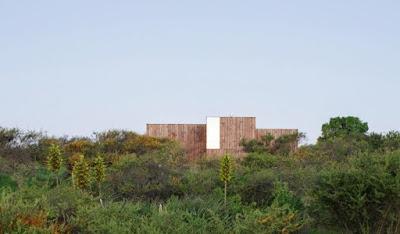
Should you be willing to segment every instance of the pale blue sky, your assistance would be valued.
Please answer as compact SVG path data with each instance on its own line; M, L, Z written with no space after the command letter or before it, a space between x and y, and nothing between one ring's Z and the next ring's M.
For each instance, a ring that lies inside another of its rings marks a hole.
M305 1L204 1L11 1L0 0L0 126L40 130L45 130L52 135L89 135L93 132L113 128L123 128L143 133L147 122L176 123L203 123L207 115L257 116L257 127L274 128L298 128L307 134L311 143L319 135L321 124L338 115L355 115L368 122L372 131L400 130L400 1L348 1Z

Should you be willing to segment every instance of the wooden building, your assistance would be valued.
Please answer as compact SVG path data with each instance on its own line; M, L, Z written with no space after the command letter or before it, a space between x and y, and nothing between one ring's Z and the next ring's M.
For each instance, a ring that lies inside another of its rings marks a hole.
M212 156L221 155L225 153L240 155L244 153L240 143L241 139L256 139L267 134L270 134L276 138L283 135L297 133L298 129L256 129L256 117L207 117L206 124L147 124L146 134L150 136L156 137L173 139L181 143L189 158L193 159L203 155Z

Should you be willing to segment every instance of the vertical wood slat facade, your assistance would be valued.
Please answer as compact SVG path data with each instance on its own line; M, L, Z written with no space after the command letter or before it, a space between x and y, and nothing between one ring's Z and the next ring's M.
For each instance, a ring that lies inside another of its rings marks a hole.
M219 117L220 124L219 126L220 134L219 138L220 142L220 149L207 149L207 124L147 124L147 135L152 137L167 138L178 141L184 149L189 159L194 159L202 155L213 156L221 155L227 153L241 156L245 153L240 145L240 141L243 139L258 139L267 134L271 134L275 139L281 136L290 134L297 133L298 129L256 129L256 117ZM297 147L296 143L293 147L294 151Z
M193 159L198 156L206 153L206 124L147 124L147 128L146 133L149 136L163 138L167 138L178 141L184 149L189 159Z
M207 149L207 155L219 155L227 153L235 154L239 155L244 153L242 148L240 145L240 139L254 139L256 136L255 128L256 129L256 117L220 117L220 145L221 145L220 149Z

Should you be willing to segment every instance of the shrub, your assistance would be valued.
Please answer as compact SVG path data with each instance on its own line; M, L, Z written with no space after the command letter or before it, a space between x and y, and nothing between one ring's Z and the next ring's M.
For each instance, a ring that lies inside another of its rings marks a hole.
M1 163L7 163L8 168L15 169L20 164L28 164L32 163L32 160L35 159L34 154L36 147L37 142L41 135L42 134L30 131L23 131L19 129L15 128L8 129L0 127L0 158L6 159Z
M33 186L27 187L23 187L15 192L5 191L0 192L0 233L65 233L72 232L71 218L74 217L78 208L86 205L90 206L92 199L85 194L68 187L62 185L49 190L47 187L39 187Z
M210 194L206 197L188 197L180 199L176 197L172 197L164 202L160 203L126 202L115 202L107 204L103 207L98 206L83 207L78 210L77 214L73 219L73 225L78 231L88 233L226 233L232 232L232 228L235 223L236 217L240 214L241 208L240 202L236 199L232 198L228 200L227 206L224 206L223 200L217 198L222 196L222 190L219 190L214 193Z
M375 132L368 134L367 139L370 150L370 151L374 152L378 152L382 153L384 150L384 134L374 133Z
M280 207L287 206L288 209L295 211L300 211L304 208L303 205L302 201L291 192L288 187L288 184L279 181L274 183L274 189L273 196L274 198L272 204Z
M369 147L368 143L363 136L348 136L344 137L340 137L319 141L316 146L315 150L326 159L341 161L346 160L348 156L362 154L368 152Z
M73 225L78 232L87 233L138 233L137 230L144 217L150 214L145 204L138 202L134 203L118 202L108 203L104 208L98 205L92 206L80 207L72 220Z
M296 132L297 133L288 134L280 136L276 139L273 141L270 153L278 155L288 156L291 153L295 152L298 146L299 142L305 138L305 134Z
M395 131L391 131L385 135L384 136L383 147L386 152L394 151L400 149L400 132Z
M154 160L150 157L146 157L128 156L117 163L110 168L110 176L104 187L106 194L118 200L123 199L132 199L157 200L159 199L164 200L174 194L178 195L182 193L179 188L177 181L181 178L179 170L161 162Z
M0 192L0 233L13 233L17 231L21 233L44 232L46 231L47 217L46 213L39 207L36 206L37 202L28 201L22 197L19 193L4 190Z
M152 212L142 223L139 227L138 232L145 233L224 233L229 232L229 218L221 214L224 207L222 200L212 200L195 198L191 198L182 200L178 200L175 198L170 198L162 207L153 205L151 210Z
M225 206L223 186L226 178L230 178L229 173L222 173L224 180L220 179L221 168L220 159L202 159L189 163L179 143L165 139L151 138L127 131L111 131L98 134L95 139L87 138L53 138L17 130L0 130L0 233L400 233L400 168L399 133L391 132L384 134L348 134L340 127L320 140L316 145L303 146L294 152L288 152L291 140L290 135L272 140L270 135L251 142L246 150L253 151L245 157L235 160L235 174L230 181ZM62 166L56 166L58 173L51 173L43 163L45 156L53 151L53 145L59 145L68 155L70 170ZM92 184L85 182L90 179L94 182L100 182L102 186L101 202L85 190L75 189L70 185L70 180L74 181L75 186L85 188ZM68 182L54 186L56 175ZM80 151L88 153L88 161L82 160ZM91 158L97 154L104 156L104 165L101 158ZM69 173L75 168L72 179ZM82 177L85 183L76 182ZM344 129L353 129L346 125Z
M182 177L182 192L186 195L207 195L211 193L215 188L223 186L218 177L218 170L213 168L203 169L193 167L189 170L185 171Z
M55 181L55 177L54 173L51 173L47 168L43 166L39 166L35 171L35 173L31 176L28 179L27 177L26 185L31 186L35 186L39 187L44 186L42 187L52 185L48 182Z
M305 137L305 133L297 133L283 135L275 138L270 134L263 136L259 139L241 139L240 144L245 152L252 153L267 153L277 155L284 155L286 156L295 151L299 142Z
M49 154L49 150L52 145L62 146L65 143L66 139L64 138L57 138L53 137L43 136L38 141L36 147L37 148L33 156L35 159L35 160L45 164L47 163L47 157Z
M268 148L265 145L262 141L255 139L246 140L248 139L242 139L240 142L240 144L243 148L244 151L250 153L250 152L259 153L269 152Z
M249 153L243 160L241 164L244 166L248 167L252 170L259 170L271 168L276 166L277 164L277 160L278 160L276 156L270 154L260 153Z
M167 139L160 139L161 145L159 149L155 151L154 151L147 155L160 162L164 164L170 165L171 167L176 168L183 167L187 162L187 156L182 148L178 142L169 140Z
M8 188L12 190L15 190L17 188L17 184L10 176L6 175L0 174L0 192L3 189Z
M113 130L103 132L95 133L96 141L101 152L106 153L112 153L110 154L117 153L124 153L123 150L123 143L126 138L127 134L131 134L133 135L134 133L128 133L127 131Z
M157 149L160 149L161 145L161 143L159 139L154 137L144 136L135 135L134 137L130 137L125 141L123 146L126 153L134 153L138 155L142 155L148 153L149 153Z
M45 193L45 197L41 200L41 204L43 207L47 207L49 218L51 220L54 222L69 224L80 208L85 206L89 206L93 203L93 199L88 195L84 192L74 189L69 186L59 186L50 190Z
M142 155L154 152L160 150L167 144L172 141L171 140L155 138L153 137L142 135L136 134L138 133L122 130L111 130L105 132L95 133L96 139L95 139L99 152L110 154L131 154Z
M297 232L303 228L305 221L301 214L299 210L295 210L291 208L288 204L281 205L273 203L266 211L266 213L262 217L257 220L259 224L263 226L265 233L293 233Z
M295 197L293 193L290 191L285 183L276 182L273 191L273 198L270 206L259 209L245 209L242 216L237 216L235 226L235 233L295 233L301 231L307 222L304 212L302 209L303 205L299 198Z
M72 138L74 139L70 139L64 146L64 149L67 155L69 156L78 154L82 154L90 158L94 157L96 154L97 149L95 144L91 139L87 138Z
M350 159L348 167L343 165L327 169L321 172L315 185L312 191L314 199L314 204L319 207L315 214L318 220L328 225L335 225L339 224L349 231L357 233L365 232L382 233L393 233L397 225L400 225L400 162L400 153L381 156L379 155L365 155ZM323 214L321 211L327 211Z
M248 204L254 204L258 207L265 207L269 206L272 200L273 200L274 182L277 178L273 171L269 170L262 170L257 172L251 173L244 175L242 180L237 183L235 189L239 194L242 200Z

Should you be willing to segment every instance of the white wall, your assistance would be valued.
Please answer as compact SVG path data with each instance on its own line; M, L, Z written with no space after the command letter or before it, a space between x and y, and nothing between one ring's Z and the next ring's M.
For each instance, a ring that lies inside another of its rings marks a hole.
M209 149L220 149L220 117L207 117L206 134L206 148Z

